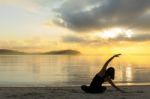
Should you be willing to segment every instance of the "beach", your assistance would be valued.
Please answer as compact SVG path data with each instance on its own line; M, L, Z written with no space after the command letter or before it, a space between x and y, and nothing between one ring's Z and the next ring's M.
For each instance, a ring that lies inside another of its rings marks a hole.
M0 99L150 99L150 95L149 94L150 90L150 86L146 85L141 85L143 86L121 86L120 88L128 92L126 93L121 93L117 91L111 87L107 87L107 91L105 93L99 94L88 94L83 92L80 88L80 86L70 87L1 87L0 90Z

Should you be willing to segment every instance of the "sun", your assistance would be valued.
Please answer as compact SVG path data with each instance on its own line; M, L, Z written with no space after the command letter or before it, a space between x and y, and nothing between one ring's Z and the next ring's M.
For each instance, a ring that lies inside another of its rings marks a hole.
M122 29L120 28L112 28L114 29L106 30L101 34L102 39L103 38L115 38L120 34L122 33Z
M118 37L119 36L123 36L127 38L131 38L133 33L131 30L127 30L120 28L112 28L112 29L101 31L103 32L95 33L95 36L97 36L104 39L114 39Z

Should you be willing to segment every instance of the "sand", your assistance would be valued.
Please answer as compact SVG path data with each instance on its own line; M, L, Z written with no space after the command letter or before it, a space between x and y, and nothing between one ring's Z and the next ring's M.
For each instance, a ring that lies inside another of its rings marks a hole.
M1 87L0 90L0 99L150 99L150 93L149 95L150 90L150 86L146 86L147 85L143 86L122 86L121 89L125 90L129 93L122 93L115 91L116 90L108 86L108 90L105 93L101 94L90 94L84 93L81 89L80 91L80 87Z

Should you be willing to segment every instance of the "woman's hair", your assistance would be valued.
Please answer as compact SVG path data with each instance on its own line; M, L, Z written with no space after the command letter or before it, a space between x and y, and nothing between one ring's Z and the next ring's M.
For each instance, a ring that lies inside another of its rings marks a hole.
M110 76L110 78L114 80L115 76L115 69L113 67L109 67L106 71L105 76Z

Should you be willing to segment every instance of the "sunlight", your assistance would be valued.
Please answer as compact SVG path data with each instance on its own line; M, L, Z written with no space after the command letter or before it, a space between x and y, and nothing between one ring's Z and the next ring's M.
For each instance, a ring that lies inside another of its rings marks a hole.
M126 68L126 75L127 81L132 81L133 77L132 76L132 70L131 66L130 66Z
M133 33L131 30L127 30L125 33L126 37L131 38Z
M122 33L122 29L120 28L115 28L108 30L104 31L101 35L102 38L115 38L120 34Z
M127 30L120 28L116 27L118 28L114 28L107 30L102 31L104 32L99 33L95 33L95 36L105 39L111 39L109 38L113 39L118 37L119 36L123 36L129 38L131 38L133 33L131 30Z

